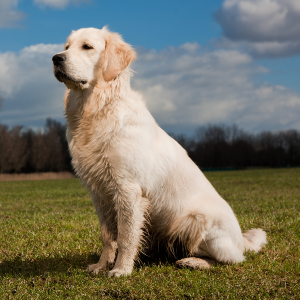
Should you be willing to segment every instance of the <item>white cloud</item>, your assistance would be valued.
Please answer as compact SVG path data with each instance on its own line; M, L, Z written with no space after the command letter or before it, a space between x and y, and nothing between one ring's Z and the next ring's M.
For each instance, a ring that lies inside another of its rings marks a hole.
M244 47L257 56L288 56L300 53L300 0L225 0L222 6L215 15L216 19L222 26L224 37L231 41L232 45Z
M67 7L69 5L74 4L78 4L81 2L87 2L90 0L34 0L34 3L40 6L47 6L55 8L63 9Z
M0 0L0 28L11 27L13 27L18 26L18 22L22 19L24 18L24 14L21 12L17 10L17 8L18 0Z
M223 122L229 124L236 123L242 128L253 131L294 128L300 129L300 95L284 87L266 83L260 84L254 83L255 76L269 70L255 64L252 58L247 54L234 50L205 50L196 43L188 43L178 47L171 47L160 52L142 48L138 49L139 57L133 68L137 72L133 80L133 87L141 91L144 95L150 110L159 124L171 131L180 131L180 128L191 128L202 124ZM63 120L63 96L65 89L63 85L57 82L53 75L51 57L62 49L63 45L47 45L41 44L28 47L17 53L8 52L0 54L0 91L4 98L4 105L0 116L1 122L10 125L18 124L32 126L43 125L46 118L50 117Z
M24 48L18 53L8 52L4 53L0 53L0 92L4 99L3 108L0 117L1 122L10 125L20 124L21 125L42 125L47 117L62 119L63 115L63 94L65 89L63 85L58 83L53 75L52 68L52 56L63 49L63 45L48 45L40 44Z
M231 40L225 37L221 37L220 39L212 40L212 44L217 48L235 49L247 53L256 58L276 58L292 56L300 54L300 41L294 41L280 42L276 41L270 42L261 42L239 41Z
M140 51L139 60L134 68L138 71L133 80L133 85L144 93L148 106L158 122L165 127L190 127L208 123L217 123L224 122L230 124L235 123L247 130L256 131L265 129L272 130L291 128L300 128L300 95L293 91L281 86L272 85L267 83L255 83L254 77L269 70L255 64L250 56L236 50L222 50L206 51L196 44L186 44L177 48L172 47L159 52L153 50L149 51L145 50Z

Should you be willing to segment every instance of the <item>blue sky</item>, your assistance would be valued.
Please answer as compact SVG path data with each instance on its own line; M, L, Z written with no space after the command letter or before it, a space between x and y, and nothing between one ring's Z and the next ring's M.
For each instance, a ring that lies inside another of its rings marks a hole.
M223 1L206 1L202 0L185 2L174 0L153 1L136 0L124 1L120 0L110 1L99 1L93 0L80 2L72 4L71 0L66 7L39 5L30 0L23 0L18 3L17 9L24 14L24 18L16 23L17 28L4 29L0 30L0 39L6 41L0 45L1 51L17 51L27 46L40 43L51 44L63 43L71 31L84 27L102 28L104 25L108 25L112 31L120 32L127 41L134 45L139 45L149 48L162 49L170 45L177 46L188 41L192 42L196 41L201 44L206 44L211 38L220 34L221 30L216 21L211 17Z
M17 124L34 127L43 126L45 118L50 117L63 121L63 112L62 101L65 88L55 80L52 71L51 56L62 50L62 45L71 31L84 27L92 27L101 28L107 24L111 31L119 32L125 40L137 49L139 58L133 67L137 72L132 82L132 86L144 93L149 109L161 126L169 132L182 133L191 133L197 126L209 123L237 124L242 128L254 132L265 130L282 130L291 128L300 129L300 55L300 0L244 0L152 1L134 0L130 1L62 0L0 0L0 95L4 99L0 118L0 122L12 126Z

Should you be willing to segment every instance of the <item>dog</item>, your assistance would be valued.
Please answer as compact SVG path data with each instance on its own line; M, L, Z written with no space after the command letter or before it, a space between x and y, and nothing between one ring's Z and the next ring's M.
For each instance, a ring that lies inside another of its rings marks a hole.
M179 241L186 251L187 257L177 261L177 265L190 267L195 269L208 268L216 262L229 263L238 263L244 260L244 251L251 250L258 252L266 242L266 233L261 229L253 229L242 234L237 218L227 202L221 197L179 144L160 128L146 107L142 94L131 89L130 82L133 73L129 65L137 58L134 49L122 39L121 35L109 31L106 26L101 29L85 28L72 32L68 38L63 51L52 57L55 77L66 85L67 89L64 99L64 104L67 127L66 135L75 172L89 191L99 219L103 248L99 262L88 267L88 271L96 274L113 266L107 275L116 277L131 274L146 231L150 241L166 243L170 248Z

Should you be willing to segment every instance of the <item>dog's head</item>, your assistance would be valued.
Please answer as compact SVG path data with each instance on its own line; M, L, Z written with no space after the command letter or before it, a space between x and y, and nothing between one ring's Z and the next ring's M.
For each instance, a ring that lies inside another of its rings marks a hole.
M59 81L64 83L67 87L72 89L76 88L85 89L101 81L107 82L113 80L136 58L136 54L130 45L124 42L119 34L109 32L105 26L103 29L85 28L74 31L69 36L65 45L65 50L53 56L54 74Z

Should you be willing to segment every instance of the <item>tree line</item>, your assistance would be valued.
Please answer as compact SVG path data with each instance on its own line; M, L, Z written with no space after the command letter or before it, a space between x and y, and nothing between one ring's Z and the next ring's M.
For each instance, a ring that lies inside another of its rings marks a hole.
M20 126L16 126L10 129L8 126L0 124L0 173L21 173L44 172L72 171L71 163L71 159L69 154L67 141L65 136L66 126L52 119L47 119L44 127L37 130L27 129Z
M233 168L262 167L293 167L300 166L300 131L295 130L277 131L279 132L264 131L256 134L246 132L235 125L230 126L222 125L208 125L199 127L192 138L189 138L184 135L173 136L186 150L193 161L202 169L217 168Z
M217 124L202 126L197 129L192 137L184 135L172 135L186 150L193 161L202 169L231 168L264 167L287 167L300 166L300 131L294 130L290 130L275 132L266 131L255 134L246 132L240 129L235 125L230 126ZM47 119L44 127L37 130L30 129L17 126L10 128L8 126L0 124L0 173L18 173L72 171L71 160L65 135L66 125L52 119Z

